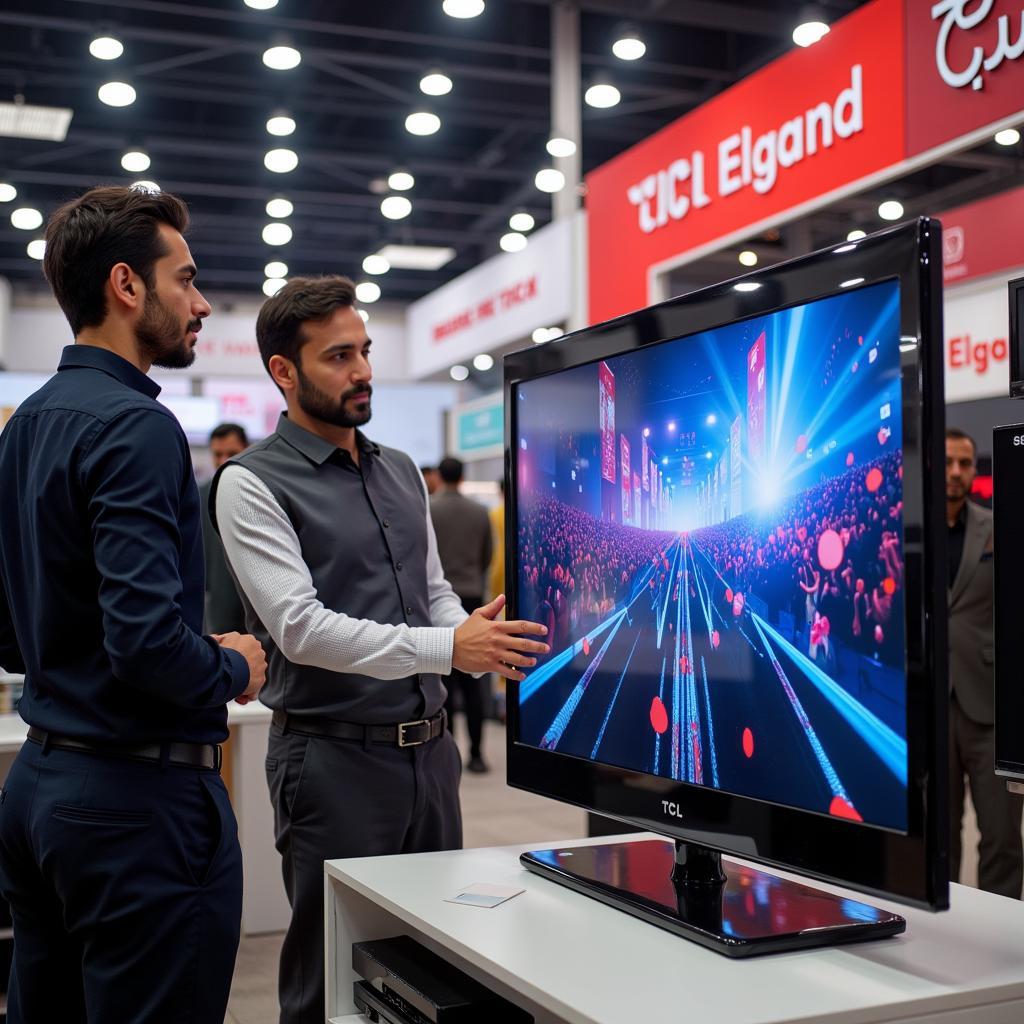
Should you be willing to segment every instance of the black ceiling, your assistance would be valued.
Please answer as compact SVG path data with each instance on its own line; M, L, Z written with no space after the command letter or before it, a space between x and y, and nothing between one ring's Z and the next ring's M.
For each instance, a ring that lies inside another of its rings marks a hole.
M150 179L188 199L194 215L191 243L205 288L259 294L266 261L283 257L292 273L344 272L360 278L362 258L388 242L454 246L458 257L439 272L393 270L381 280L385 299L409 302L496 253L510 213L525 208L543 225L550 217L550 199L533 187L534 172L549 161L544 150L550 123L550 53L552 0L488 0L484 15L464 22L444 15L440 0L382 0L350 4L339 0L284 0L264 14L234 0L179 3L149 0L4 0L0 9L0 101L22 95L26 103L73 107L71 127L64 143L0 138L0 180L14 183L23 202L49 213L58 203L96 183ZM605 71L622 91L622 103L606 112L584 108L582 160L584 174L788 49L797 5L785 0L580 0L583 80ZM42 284L39 264L26 255L25 244L42 232L17 231L5 215L0 223L0 272L21 287ZM374 185L399 165L414 173L413 214L402 222L383 219ZM265 202L277 193L294 201L292 243L274 251L261 241ZM611 56L615 28L628 17L649 46L644 58L629 65ZM261 63L262 51L283 35L302 51L302 64L292 71L272 72ZM130 81L139 95L132 107L112 108L97 100L97 87L111 78ZM423 139L404 130L406 114L427 104L442 117L442 131ZM452 93L437 99L423 97L417 85L424 72L438 65L455 81ZM93 36L105 30L123 40L126 52L114 62L95 60L87 50ZM280 176L264 169L263 154L279 144L296 150L299 169ZM266 133L266 117L283 106L299 124L295 134L279 141ZM122 172L119 159L127 147L144 147L154 162L144 174ZM856 0L828 0L820 5L831 21L859 5Z

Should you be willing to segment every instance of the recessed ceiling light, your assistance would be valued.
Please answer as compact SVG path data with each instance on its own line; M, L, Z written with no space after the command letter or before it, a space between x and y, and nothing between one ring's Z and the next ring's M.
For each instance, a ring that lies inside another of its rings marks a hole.
M287 264L281 261L272 261L265 265L264 272L266 278L283 278L288 276L288 268Z
M742 281L733 286L735 291L742 292L752 292L760 288L761 284L757 282L747 281Z
M65 140L74 111L70 108L45 106L25 103L21 101L9 102L0 100L0 137L19 138L61 142Z
M878 215L883 219L889 221L896 221L903 217L904 213L904 208L901 202L897 200L888 200L881 203L878 209Z
M494 359L489 353L481 353L474 357L473 362L474 368L481 372L485 372L491 369L494 365Z
M143 191L153 193L159 193L161 190L159 185L155 181L143 179L132 183L130 188L140 191Z
M136 91L130 84L118 81L111 81L100 86L97 93L98 97L104 104L116 107L124 107L132 104L136 98Z
M523 234L516 232L510 232L501 236L499 242L500 248L506 252L512 253L521 251L526 248L528 242L527 238Z
M541 191L548 193L556 193L562 190L565 186L566 182L565 175L559 170L555 168L545 168L537 172L535 179L535 185Z
M301 61L301 54L299 50L289 45L275 45L264 51L262 59L264 64L269 68L276 70L289 70L298 66Z
M133 173L139 173L148 170L151 164L151 159L144 151L138 150L130 150L123 154L120 162L123 169Z
M849 288L864 283L865 278L861 277L858 277L841 282L840 287L843 288Z
M798 25L793 29L792 37L795 44L801 47L809 47L822 39L830 31L830 27L825 22L818 20L809 20Z
M377 253L388 261L392 268L433 271L442 268L456 256L456 250L451 247L390 244L381 248Z
M98 59L107 61L119 58L124 53L124 47L120 40L110 36L98 36L90 42L89 51L92 56Z
M534 343L539 344L550 341L562 336L564 332L559 327L539 327L534 330L531 336Z
M646 51L646 46L635 29L631 27L624 27L619 31L618 36L612 46L612 52L618 58L625 61L633 61L643 57Z
M377 301L381 295L381 288L376 282L368 281L357 283L356 290L356 297L359 302L369 304Z
M287 244L291 241L293 234L292 229L288 224L281 222L273 222L264 226L262 233L263 240L267 245L278 246Z
M846 235L847 241L856 241L865 237L867 233L861 229L853 229Z
M750 267L756 266L758 262L758 256L753 250L742 250L738 256L738 260L743 266Z
M268 10L274 8L277 4L279 0L244 0L244 3L251 8L257 10Z
M452 79L440 71L435 70L430 72L421 79L419 85L422 92L427 95L434 96L442 96L451 92L453 85Z
M1015 128L1006 128L996 133L994 137L994 141L1002 146L1012 146L1017 144L1021 138L1021 134L1019 130Z
M271 297L288 283L284 278L268 278L263 282L262 289L265 295Z
M384 257L378 254L372 254L363 259L362 266L364 272L373 275L381 275L385 274L390 270L391 266L388 260Z
M457 364L452 366L449 372L452 379L458 382L465 381L469 376L469 369L465 366L461 364Z
M443 0L442 7L444 13L454 18L467 19L479 16L485 9L485 0Z
M535 225L535 220L533 216L526 212L517 212L510 217L509 222L509 226L513 231L524 232L532 230Z
M594 108L605 109L613 107L621 101L621 92L613 85L606 82L599 82L590 86L586 91L584 97L586 103Z
M28 243L26 251L29 257L36 260L42 260L45 254L46 244L45 239L35 239Z
M395 171L388 177L387 182L388 187L395 191L408 191L414 187L415 181L413 175L405 171Z
M267 169L276 173L286 173L294 170L298 164L298 158L295 152L286 148L269 150L264 157L264 164Z
M394 220L399 220L404 218L410 214L412 210L412 203L406 196L388 196L381 203L380 208L382 213L386 218Z
M419 136L428 136L437 132L441 126L440 118L435 114L425 111L417 111L408 115L405 121L405 128L411 134Z
M17 195L17 189L11 184L4 182L0 182L0 202L9 202L14 200Z
M23 230L34 230L41 226L43 222L43 214L37 209L29 207L22 207L12 210L10 217L11 223L16 228Z
M370 320L370 316L369 312L364 309L358 309L357 312L365 324Z
M265 208L267 215L279 219L287 218L293 213L294 207L292 202L286 198L282 197L275 197L268 201Z
M575 154L577 150L577 146L575 142L569 139L562 137L552 137L546 144L546 149L549 154L556 158L562 158L571 156Z
M280 137L291 135L296 130L296 122L291 116L283 113L278 113L271 116L266 123L266 129L269 134Z

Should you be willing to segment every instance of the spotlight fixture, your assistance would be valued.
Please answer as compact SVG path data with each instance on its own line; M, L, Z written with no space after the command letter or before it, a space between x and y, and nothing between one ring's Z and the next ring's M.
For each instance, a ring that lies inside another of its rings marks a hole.
M526 236L518 232L510 232L501 236L499 243L502 250L511 253L522 251L527 246L528 242Z
M272 261L265 265L264 272L266 278L285 278L288 274L288 268L287 264L281 261Z
M410 190L414 187L415 181L413 175L405 171L398 170L392 173L387 180L387 186L394 191L406 191Z
M590 106L600 109L607 109L615 106L621 101L621 92L609 82L601 81L593 84L587 89L584 95L585 102Z
M152 193L159 193L161 190L159 184L154 181L142 179L132 183L131 188L137 190Z
M562 137L551 137L546 144L546 150L552 157L559 158L569 157L575 154L577 150L577 146L575 142L570 139Z
M269 134L280 137L291 135L296 130L296 122L291 116L283 112L276 112L266 121L266 129Z
M272 246L279 246L288 244L291 240L293 235L292 228L286 223L276 221L265 225L262 231L262 238L265 243Z
M535 175L535 185L540 191L548 193L556 193L562 190L565 186L566 182L565 175L559 170L555 168L543 168Z
M1021 140L1021 134L1019 130L1011 127L997 132L993 140L1000 145L1008 147L1016 145Z
M376 282L368 281L357 283L356 290L356 297L359 302L369 304L377 301L381 295L381 288Z
M370 316L369 312L363 309L357 309L358 314L365 324L370 320Z
M897 200L886 200L879 205L878 210L879 217L888 221L896 221L900 219L904 216L904 208L901 202Z
M96 37L90 42L89 49L90 54L97 59L107 61L114 60L120 57L124 51L124 47L120 40L106 35L101 35Z
M129 150L123 154L120 161L122 169L134 173L139 173L148 170L151 164L151 160L146 152L139 150Z
M274 197L267 202L265 209L268 216L278 219L283 219L288 217L293 213L294 207L291 201L283 197Z
M286 148L269 150L264 157L264 164L267 169L276 173L287 173L292 171L298 166L298 157L294 151Z
M432 96L442 96L451 92L453 87L453 83L450 77L440 71L435 69L427 73L420 81L419 85L422 92L427 95Z
M0 182L0 202L9 202L14 200L17 196L17 189L11 184L4 182Z
M535 218L530 214L522 211L513 214L509 220L509 226L513 231L520 232L526 232L532 230L535 225Z
M269 297L273 296L282 288L286 285L287 281L283 278L268 278L263 282L262 289L264 294Z
M753 250L744 250L739 253L738 258L740 264L746 267L753 267L757 265L758 261L758 256Z
M412 210L412 204L410 200L404 196L387 196L380 204L381 213L387 218L393 220L399 220L404 218L410 214Z
M792 35L793 40L796 45L806 48L821 40L830 30L829 25L823 20L821 11L812 5L803 9L800 22L794 29Z
M12 211L10 217L11 223L13 227L23 230L34 230L41 226L43 222L43 214L37 209L29 207L20 207Z
M485 9L485 0L443 0L442 9L448 16L459 19L470 19L479 16Z
M390 270L391 266L389 261L385 257L378 254L372 254L363 259L362 265L363 271L374 276L386 274Z
M136 99L136 90L128 83L117 81L111 81L100 86L97 92L98 97L104 104L115 107L123 107L131 105Z
M279 0L244 0L245 5L255 10L263 11L273 9L277 4Z
M275 45L264 51L262 58L263 62L268 68L281 71L290 70L298 66L301 61L301 54L299 50L289 45Z
M867 233L861 229L854 229L849 232L846 237L847 241L852 242L857 241L865 237Z
M405 123L406 130L411 134L418 136L428 136L436 133L441 128L441 121L437 115L427 111L415 111L407 116Z
M449 371L451 379L458 382L465 381L469 376L469 369L465 366L461 364L455 364Z
M489 353L481 353L474 357L473 362L474 368L481 372L485 372L491 369L494 364L494 359Z
M28 243L26 250L29 257L35 260L42 260L45 254L46 244L45 239L35 239Z
M643 57L646 52L646 46L640 37L638 31L631 26L624 26L617 32L617 37L612 46L612 52L618 58L624 61L634 61Z

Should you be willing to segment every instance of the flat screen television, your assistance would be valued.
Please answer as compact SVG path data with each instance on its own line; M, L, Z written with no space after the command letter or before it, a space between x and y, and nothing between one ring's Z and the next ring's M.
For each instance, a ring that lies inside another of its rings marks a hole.
M934 910L948 907L947 678L941 226L922 219L645 309L505 357L507 584L510 616L546 623L553 651L508 690L508 784L606 815L669 839L524 853L526 867L735 957L894 934L906 925L897 915L720 859L726 853Z
M1024 276L1008 282L1009 302L1010 355L1010 398L1024 398Z

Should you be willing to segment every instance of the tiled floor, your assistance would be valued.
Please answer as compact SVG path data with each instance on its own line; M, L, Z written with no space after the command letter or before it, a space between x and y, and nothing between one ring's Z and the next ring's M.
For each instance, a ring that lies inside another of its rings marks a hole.
M507 787L505 783L505 743L503 726L487 722L485 756L492 770L486 775L464 774L462 788L465 846L475 847L579 837L585 834L584 816L581 811ZM276 993L277 966L282 934L245 938L240 946L226 1024L278 1024ZM977 868L977 832L972 808L968 807L965 824L962 881L975 885Z

